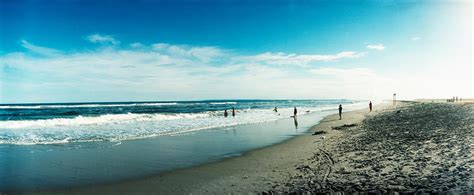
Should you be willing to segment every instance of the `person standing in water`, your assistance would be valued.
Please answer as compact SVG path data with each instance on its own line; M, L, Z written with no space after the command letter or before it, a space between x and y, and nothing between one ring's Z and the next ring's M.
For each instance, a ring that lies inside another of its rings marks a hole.
M372 102L370 100L369 107L370 112L372 112Z
M228 113L226 109L224 112L224 117L227 117L228 115Z
M277 108L276 106L273 110L274 112L278 112Z
M298 129L298 124L297 117L294 117L294 121L295 129Z
M342 120L342 108L343 110L341 103L339 106L339 112L340 120Z
M235 109L236 108L232 107L232 116L235 117Z
M294 117L298 116L297 115L297 109L298 108L294 107Z

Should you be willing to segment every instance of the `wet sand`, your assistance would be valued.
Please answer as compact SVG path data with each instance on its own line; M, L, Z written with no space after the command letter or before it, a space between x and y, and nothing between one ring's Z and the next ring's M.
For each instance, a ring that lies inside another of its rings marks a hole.
M78 194L116 194L183 193L288 192L385 192L389 191L406 192L422 191L427 192L472 192L474 180L472 174L474 163L472 155L474 120L474 104L460 104L400 102L395 108L388 104L376 106L374 111L370 113L366 110L344 113L341 121L337 115L329 115L305 134L276 145L249 152L242 156L228 159L220 162L170 172L139 180L98 186L74 188L57 191L43 191L29 192L35 194L67 193ZM318 135L311 135L316 131Z

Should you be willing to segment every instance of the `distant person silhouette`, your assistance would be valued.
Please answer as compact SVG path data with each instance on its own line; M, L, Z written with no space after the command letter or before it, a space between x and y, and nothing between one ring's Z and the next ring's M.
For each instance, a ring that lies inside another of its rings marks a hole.
M369 107L371 113L372 111L372 102L370 100Z
M298 122L296 117L294 117L294 121L295 129L298 129Z
M226 109L224 112L224 117L227 117L228 115L228 113Z
M235 117L235 109L236 108L232 107L232 116Z
M341 103L339 106L339 112L340 120L342 120L342 111L343 109Z
M297 109L298 108L294 107L294 117L298 116L297 115Z
M397 105L396 104L396 93L394 93L393 96L393 106Z
M278 112L277 108L276 106L273 110L274 112Z

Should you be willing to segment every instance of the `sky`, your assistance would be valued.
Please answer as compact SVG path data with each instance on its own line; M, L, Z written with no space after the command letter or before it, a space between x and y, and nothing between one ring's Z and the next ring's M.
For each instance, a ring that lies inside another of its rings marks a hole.
M465 97L474 98L473 39L472 2L459 0L418 0L316 1L284 1L190 0L166 1L140 0L128 1L96 0L43 1L35 0L1 0L0 5L0 103L130 101L159 101L221 99L351 99L370 100L391 99L394 92L400 99Z

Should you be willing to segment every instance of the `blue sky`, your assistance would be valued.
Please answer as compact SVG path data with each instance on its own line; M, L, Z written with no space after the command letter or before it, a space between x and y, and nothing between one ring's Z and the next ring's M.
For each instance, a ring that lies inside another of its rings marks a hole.
M93 1L89 0L59 1L7 1L0 2L0 103L27 102L127 101L256 98L291 99L324 98L372 99L390 98L392 93L396 92L405 99L460 96L473 97L472 42L472 3L468 1L397 1L383 0L361 1L153 1Z

